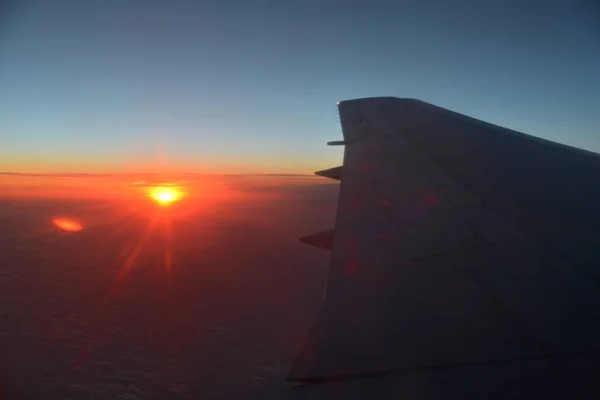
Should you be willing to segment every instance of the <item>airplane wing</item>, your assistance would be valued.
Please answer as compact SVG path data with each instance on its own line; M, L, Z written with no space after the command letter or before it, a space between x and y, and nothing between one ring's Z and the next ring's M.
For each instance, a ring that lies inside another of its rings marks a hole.
M284 398L323 399L568 398L597 398L600 393L600 264L600 156L483 122L418 100L383 97L338 102L344 140L331 143L345 146L343 166L316 173L341 180L335 229L301 240L332 251L325 302L289 373L288 380L298 383L284 391Z

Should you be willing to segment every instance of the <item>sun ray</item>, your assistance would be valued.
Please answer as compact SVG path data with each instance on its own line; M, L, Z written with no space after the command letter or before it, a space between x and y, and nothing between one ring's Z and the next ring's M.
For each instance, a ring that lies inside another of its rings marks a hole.
M147 248L150 237L154 238L158 228L162 233L164 244L163 260L165 277L163 283L166 297L163 301L167 306L172 295L171 278L173 271L173 213L180 212L179 208L166 207L181 199L186 193L182 187L174 184L163 183L159 185L145 187L145 196L151 199L161 207L154 207L150 218L134 240L121 242L122 250L115 261L119 267L111 287L99 302L96 309L96 316L105 326L111 323L108 308L120 292L126 278L140 261L140 258ZM117 226L109 233L106 243L115 241L122 237L123 231L128 231L127 226L136 221L136 217L142 217L148 210L141 202L135 211L130 210L119 216L116 222ZM105 338L96 338L83 345L80 351L77 364L78 368L82 368L89 356Z
M173 237L172 222L171 218L168 217L164 219L164 224L165 252L164 256L165 268L167 275L170 275L172 270L172 243Z
M131 252L127 257L124 263L121 268L117 278L117 282L122 281L133 266L144 246L156 223L157 219L157 214L154 214L152 218L149 221L140 239L134 248Z
M113 298L118 292L121 285L124 279L130 271L138 258L155 226L158 218L158 213L155 213L149 221L144 230L137 243L131 242L125 245L123 250L118 257L118 263L124 257L126 257L113 284L104 298L98 303L96 312L97 318L105 321L101 324L107 327L109 317L106 313L107 307ZM90 339L81 349L78 358L74 365L74 372L82 369L89 356L99 344L108 338L98 338L95 340Z

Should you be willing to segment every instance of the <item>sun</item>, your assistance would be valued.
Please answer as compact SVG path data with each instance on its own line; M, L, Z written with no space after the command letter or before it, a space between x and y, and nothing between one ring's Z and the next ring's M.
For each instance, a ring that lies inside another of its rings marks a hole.
M153 186L148 188L148 196L161 205L166 206L181 199L184 193L177 187L173 186Z

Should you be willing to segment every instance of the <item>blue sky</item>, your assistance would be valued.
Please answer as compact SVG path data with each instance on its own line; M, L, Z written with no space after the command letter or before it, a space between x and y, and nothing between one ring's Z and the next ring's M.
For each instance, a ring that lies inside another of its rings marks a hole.
M341 163L341 148L327 148L324 142L342 137L336 110L336 100L379 95L413 97L507 127L593 151L600 151L600 8L589 1L371 1L139 1L135 0L71 1L16 1L0 22L0 108L0 171L106 171L111 172L168 168L205 172L283 172L306 173Z

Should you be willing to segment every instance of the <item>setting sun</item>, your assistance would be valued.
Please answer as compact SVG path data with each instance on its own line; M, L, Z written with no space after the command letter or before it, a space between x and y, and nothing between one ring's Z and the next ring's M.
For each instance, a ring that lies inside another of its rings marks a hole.
M148 196L154 200L158 203L165 206L170 204L180 199L184 194L179 188L170 186L154 186L149 188L148 189Z

